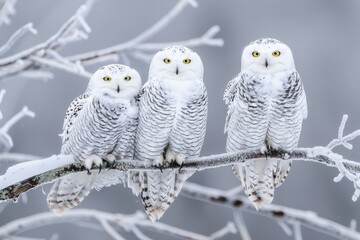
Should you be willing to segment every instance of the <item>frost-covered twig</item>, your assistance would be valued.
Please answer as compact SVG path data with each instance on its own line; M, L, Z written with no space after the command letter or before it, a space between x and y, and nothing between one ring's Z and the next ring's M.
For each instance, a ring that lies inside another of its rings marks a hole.
M25 117L31 117L31 118L35 117L35 113L29 110L27 106L24 106L22 110L16 114L11 118L0 128L0 132L8 132L11 127L15 125L18 121Z
M79 9L76 14L65 23L56 34L43 43L39 44L19 53L0 60L0 79L16 74L37 70L42 66L56 68L88 78L92 75L84 69L84 65L117 59L118 55L125 56L125 53L140 59L144 60L143 56L145 55L144 51L156 51L165 46L179 44L191 47L203 45L206 46L223 46L223 40L214 37L220 30L219 26L213 26L204 34L201 37L178 42L156 43L144 43L172 22L183 10L186 6L190 5L196 8L198 4L195 0L180 0L168 13L152 26L134 38L122 43L102 49L74 55L75 56L63 57L57 52L58 48L71 42L83 39L87 39L87 35L91 30L84 19L95 0L88 0L86 4ZM25 77L30 75L23 74Z
M126 231L132 233L139 238L139 228L161 233L163 235L167 235L174 236L180 239L213 240L220 238L206 236L178 228L159 222L153 223L149 220L147 218L145 214L139 212L130 215L116 214L109 213L88 209L75 209L68 212L60 217L50 212L42 213L15 220L0 227L0 238L13 236L19 233L37 228L60 223L75 223L80 222L94 224L107 232L114 239L123 239L115 229L113 226L120 227ZM229 224L221 231L227 234L234 233ZM222 233L220 237L225 236Z
M79 61L84 64L88 61L92 61L94 59L130 50L144 51L145 50L150 51L158 50L168 45L174 45L178 44L183 45L190 47L200 46L198 45L216 46L218 47L223 46L223 40L214 38L215 35L219 32L220 28L219 26L213 26L204 34L201 37L179 42L155 43L143 43L164 28L173 20L177 17L182 10L188 5L195 7L197 7L197 2L193 0L179 0L172 10L171 10L162 18L156 23L144 32L140 34L136 37L126 42L106 48L98 50L85 53L79 54L66 58L70 61Z
M88 0L84 5L80 7L74 15L52 36L46 41L23 51L2 59L0 59L0 78L4 78L39 65L31 57L47 57L47 51L57 49L67 43L77 40L86 38L90 31L89 27L84 20L85 17L89 11L94 1L95 0Z
M295 234L299 234L295 237L301 237L301 232L295 232L300 230L300 225L335 237L342 240L355 240L360 239L360 233L354 229L339 224L327 219L319 217L315 212L300 210L282 206L272 204L270 205L265 205L261 210L257 211L252 204L247 198L235 194L231 196L227 195L226 191L222 191L218 189L207 187L192 183L186 183L183 187L181 194L184 196L194 199L206 202L217 204L221 206L257 214L271 218L280 223L284 224L284 223L294 227Z
M36 29L33 28L33 23L28 23L16 31L8 40L4 45L0 47L0 55L4 54L7 51L22 37L25 33L30 32L33 34L35 34L37 33Z
M8 133L11 127L24 117L28 116L29 117L35 117L35 113L31 111L25 106L21 111L16 114L5 123L0 129L0 153L4 153L9 151L13 146L13 143L12 139Z
M233 212L234 219L240 235L242 240L251 240L251 238L247 228L241 211L237 210L234 209Z
M2 3L2 5L0 9L0 27L4 24L10 24L10 15L14 15L16 11L15 10L15 5L17 1L18 0L3 0Z
M6 90L5 89L1 89L0 92L0 103L1 103L6 92ZM2 113L0 110L0 121L3 117Z

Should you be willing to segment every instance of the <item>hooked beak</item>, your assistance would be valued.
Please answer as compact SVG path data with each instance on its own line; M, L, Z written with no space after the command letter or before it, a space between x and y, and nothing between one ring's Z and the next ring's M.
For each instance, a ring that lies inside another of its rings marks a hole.
M268 63L267 59L265 59L265 67L267 68L269 64Z
M179 73L179 70L177 66L176 71L176 75L180 74Z
M117 86L117 91L119 94L120 90L120 86Z

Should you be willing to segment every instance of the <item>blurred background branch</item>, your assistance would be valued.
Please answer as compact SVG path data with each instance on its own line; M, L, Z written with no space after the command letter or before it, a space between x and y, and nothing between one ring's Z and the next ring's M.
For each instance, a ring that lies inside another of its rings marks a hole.
M208 236L203 235L177 228L161 222L151 222L144 213L139 212L129 215L108 213L90 209L74 209L63 215L61 217L56 215L51 212L40 213L10 222L0 227L0 238L6 239L7 238L16 237L16 234L42 227L62 223L70 223L82 227L88 227L107 232L110 237L115 240L126 239L121 235L123 231L133 233L133 235L136 239L145 240L151 239L147 235L141 231L148 230L159 233L162 235L179 238L180 239L207 240L212 240L221 239L228 234L234 234L237 232L234 224L230 222L220 230Z

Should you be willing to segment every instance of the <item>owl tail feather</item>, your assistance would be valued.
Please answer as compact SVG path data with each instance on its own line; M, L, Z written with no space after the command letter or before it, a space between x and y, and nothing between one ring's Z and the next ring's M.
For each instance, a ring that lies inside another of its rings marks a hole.
M233 165L233 172L240 180L245 193L258 211L260 209L265 205L271 203L273 199L276 186L276 179L279 177L278 168L279 170L278 163L283 160L271 159L260 159L251 161L240 164Z
M165 208L160 206L160 207L153 209L149 210L151 209L146 209L146 212L151 221L154 222L160 219L163 215L167 209L169 207L165 207Z
M142 172L140 176L141 182L141 197L145 210L151 221L155 222L155 221L160 219L176 198L179 194L184 183L195 171L175 170L166 170L161 173L155 172Z
M95 176L89 175L86 173L78 173L72 174L66 176L55 182L47 197L48 207L55 213L59 215L64 214L68 210L76 206L83 201L85 197L89 194L94 184Z

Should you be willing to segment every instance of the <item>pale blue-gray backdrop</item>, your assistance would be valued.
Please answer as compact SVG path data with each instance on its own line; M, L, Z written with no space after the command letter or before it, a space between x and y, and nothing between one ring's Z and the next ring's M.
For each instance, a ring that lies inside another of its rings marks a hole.
M356 0L307 0L299 1L277 0L228 0L224 1L208 0L199 0L199 7L195 9L188 7L167 27L152 38L150 42L165 42L186 39L199 36L214 24L221 26L221 32L217 35L225 40L224 48L202 47L195 48L203 60L205 68L205 81L209 95L209 111L206 140L201 155L207 155L225 152L225 137L223 130L226 110L222 97L227 82L240 71L240 60L243 47L251 41L263 37L273 37L287 43L292 49L297 69L302 76L308 99L309 117L304 123L300 146L307 147L327 144L332 138L337 136L337 129L343 114L350 114L346 132L360 128L360 78L358 74L360 63L360 2ZM61 131L64 114L70 102L86 89L87 79L59 70L52 70L56 78L47 82L17 77L1 80L0 87L8 90L0 107L6 120L20 109L25 104L36 113L36 119L23 119L10 132L16 146L11 151L46 156L59 153L60 141L58 135ZM276 192L274 203L305 210L315 211L321 216L348 226L351 219L360 220L359 202L352 202L353 186L347 179L335 184L332 179L337 175L337 170L314 163L295 161L287 181ZM177 1L102 0L97 2L87 19L92 31L88 40L66 46L61 52L65 56L110 46L130 39L149 27L171 9ZM11 54L45 40L59 28L84 1L27 0L18 1L11 25L0 27L0 45L18 28L31 20L39 33L35 36L28 35L13 47ZM224 226L232 217L232 212L228 209L189 199L180 196L162 218L163 222L207 235ZM91 194L80 206L109 212L130 213L142 208L140 201L120 185ZM60 233L60 239L110 239L104 232L86 229L68 224L63 224L30 231L25 236L46 238L55 232ZM20 217L48 210L42 188L28 193L28 204L11 204L0 216L0 225ZM253 239L290 239L273 220L245 213L244 217ZM197 172L190 181L226 190L240 184L232 174L230 167ZM347 158L357 161L360 157L360 140L355 140L352 152L340 150ZM140 72L145 83L149 65L131 58L131 65ZM326 235L304 228L303 239L334 239ZM170 239L156 234L149 234L156 239ZM100 65L96 65L89 68L93 73ZM0 165L1 174L8 165ZM240 239L233 235L225 239ZM49 185L43 188L48 191Z

